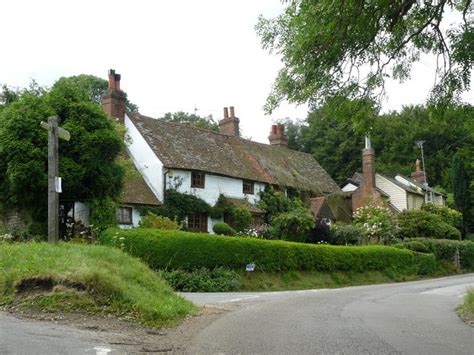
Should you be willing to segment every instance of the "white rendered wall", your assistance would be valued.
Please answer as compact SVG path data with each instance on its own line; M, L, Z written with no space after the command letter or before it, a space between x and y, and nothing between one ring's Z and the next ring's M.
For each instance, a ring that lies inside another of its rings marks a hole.
M254 194L243 194L243 180L241 179L221 176L208 174L205 174L205 188L191 188L191 171L179 170L173 170L168 173L166 178L167 184L167 189L176 189L178 192L190 194L200 198L212 206L215 204L220 194L230 197L242 199L247 199L250 203L254 204L260 199L259 192L264 190L266 184L257 182L254 183Z
M163 164L154 153L128 116L125 114L125 121L124 121L127 132L128 139L126 141L126 145L130 156L136 167L143 177L145 181L157 198L161 201L163 201Z

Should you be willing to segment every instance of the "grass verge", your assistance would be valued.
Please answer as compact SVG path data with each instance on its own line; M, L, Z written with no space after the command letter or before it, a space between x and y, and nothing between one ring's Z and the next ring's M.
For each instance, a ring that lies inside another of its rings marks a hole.
M138 259L129 256L117 249L104 246L82 245L61 243L54 245L43 243L24 243L20 244L0 244L0 306L31 310L51 312L69 312L73 311L114 314L123 318L137 321L145 325L157 327L175 325L187 315L196 311L195 306L174 293L170 286Z
M474 326L474 289L469 289L467 295L465 296L463 304L461 304L458 308L458 312L463 319L467 322Z

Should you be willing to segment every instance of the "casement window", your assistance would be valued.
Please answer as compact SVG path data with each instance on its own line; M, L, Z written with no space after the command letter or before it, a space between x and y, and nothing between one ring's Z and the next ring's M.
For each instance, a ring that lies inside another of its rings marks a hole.
M132 217L132 207L118 207L116 211L116 215L117 223L120 224L129 224L127 225L133 224Z
M204 188L205 186L205 174L201 172L192 172L191 181L191 187L196 188Z
M243 181L243 193L246 194L254 194L254 183L252 181L244 180Z
M188 229L195 231L204 232L208 232L208 215L205 213L196 213L194 214L189 216L188 219Z

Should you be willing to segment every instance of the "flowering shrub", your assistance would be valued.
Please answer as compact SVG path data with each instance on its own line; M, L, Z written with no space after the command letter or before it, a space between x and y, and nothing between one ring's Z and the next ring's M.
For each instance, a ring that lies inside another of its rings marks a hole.
M353 214L354 224L363 228L367 240L362 243L365 244L369 244L378 243L389 244L393 242L396 232L396 227L391 213L388 208L380 206L372 206L368 205L357 209Z

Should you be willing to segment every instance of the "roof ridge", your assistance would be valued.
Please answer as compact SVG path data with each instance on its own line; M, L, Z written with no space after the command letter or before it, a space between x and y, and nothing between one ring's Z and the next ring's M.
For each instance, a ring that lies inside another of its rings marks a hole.
M190 128L211 133L218 135L223 136L230 139L236 139L255 144L267 147L288 149L294 152L310 156L314 158L310 153L300 151L288 148L273 146L270 144L254 141L250 139L246 139L239 136L228 135L208 129L195 126L191 124L173 122L165 121L160 118L155 118L148 116L143 115L139 112L135 112L127 111L127 114L138 115L142 118L159 121L166 124L171 124L177 126L191 127ZM320 165L319 162L316 163Z

